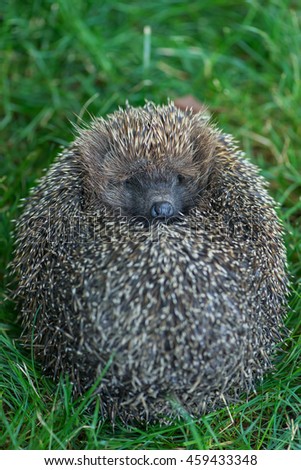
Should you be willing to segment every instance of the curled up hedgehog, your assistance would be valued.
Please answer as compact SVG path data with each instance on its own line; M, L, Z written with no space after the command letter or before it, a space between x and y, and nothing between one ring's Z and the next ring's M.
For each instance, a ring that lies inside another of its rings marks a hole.
M114 420L117 416L125 422L163 422L182 416L183 411L194 417L234 401L244 392L248 393L271 365L270 358L276 344L281 339L287 292L286 259L281 226L275 213L274 202L267 194L265 182L254 165L245 159L230 136L223 133L210 124L204 112L181 111L172 103L160 107L148 102L144 107L119 110L105 118L95 119L58 158L30 195L17 225L17 244L14 266L18 279L17 294L22 303L23 339L28 343L32 342L37 359L42 363L45 374L57 377L61 374L68 374L76 392L81 393L97 382L96 392L100 397L103 416Z

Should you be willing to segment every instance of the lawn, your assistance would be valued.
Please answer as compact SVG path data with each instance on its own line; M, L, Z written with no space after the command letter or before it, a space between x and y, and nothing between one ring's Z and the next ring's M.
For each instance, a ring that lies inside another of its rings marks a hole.
M82 119L89 121L91 115L104 115L129 101L134 105L142 105L145 99L160 103L190 94L206 104L219 126L235 136L246 153L260 168L270 183L270 192L279 203L278 211L284 225L291 284L290 309L286 323L291 333L274 360L275 368L257 388L257 393L231 407L207 415L194 422L188 420L167 426L125 427L118 423L113 427L99 419L99 402L91 408L91 392L75 401L71 398L71 386L62 380L58 385L43 377L30 351L24 351L18 341L21 326L16 322L17 310L9 300L0 303L0 449L17 449L301 449L301 366L300 362L301 298L301 60L301 6L299 1L279 0L263 1L210 0L183 2L176 0L134 1L114 0L35 0L31 2L13 0L1 2L0 52L1 56L0 115L1 138L0 143L0 293L3 300L7 283L11 281L6 275L13 248L12 234L13 220L20 212L20 202L63 146L73 139L73 124ZM145 26L151 27L151 36L145 34Z

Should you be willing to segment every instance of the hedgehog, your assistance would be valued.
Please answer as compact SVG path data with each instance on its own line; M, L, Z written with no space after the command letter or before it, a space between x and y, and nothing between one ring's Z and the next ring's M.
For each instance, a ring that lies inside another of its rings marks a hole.
M149 102L138 108L128 105L103 118L94 118L90 124L79 129L73 142L59 156L31 192L16 226L16 244L14 269L18 282L16 294L21 304L24 343L32 347L45 375L57 378L68 375L77 396L91 388L100 401L103 418L114 422L117 418L126 423L163 423L189 416L196 418L248 396L255 391L265 372L272 368L273 355L283 337L287 292L286 254L283 239L283 229L276 213L274 200L268 195L266 182L257 169L238 148L234 138L214 126L204 110L196 114L191 109L179 110L172 101L162 106Z

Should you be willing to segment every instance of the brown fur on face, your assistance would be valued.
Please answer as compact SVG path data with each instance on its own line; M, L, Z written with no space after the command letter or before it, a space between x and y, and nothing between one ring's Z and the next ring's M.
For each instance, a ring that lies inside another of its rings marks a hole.
M122 214L150 218L150 212L153 202L164 201L172 205L175 215L185 212L195 205L199 194L206 187L214 166L214 158L217 145L217 133L209 126L204 112L195 115L189 110L184 112L176 108L173 103L156 108L151 102L141 108L137 109L130 107L118 111L104 119L96 119L90 129L82 131L75 143L84 168L84 184L88 198L114 209L120 209Z

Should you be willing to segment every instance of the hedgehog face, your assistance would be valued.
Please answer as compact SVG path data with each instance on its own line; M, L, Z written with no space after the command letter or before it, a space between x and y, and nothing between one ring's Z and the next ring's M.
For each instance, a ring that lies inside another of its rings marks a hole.
M136 172L125 178L109 180L106 189L103 194L102 199L106 204L113 208L120 210L123 215L143 221L150 222L155 220L172 222L181 215L187 213L196 203L198 192L198 185L196 180L185 176L170 169L166 170L155 168L147 170L140 169L140 171Z
M208 124L203 114L193 115L190 111L182 112L170 104L159 108L149 103L145 107L137 109L129 107L118 111L104 119L95 120L90 129L82 132L76 142L77 148L83 163L85 175L83 182L85 188L86 200L119 212L123 215L151 222L155 220L172 221L196 206L203 189L207 186L214 164L214 158L217 142L216 134Z

